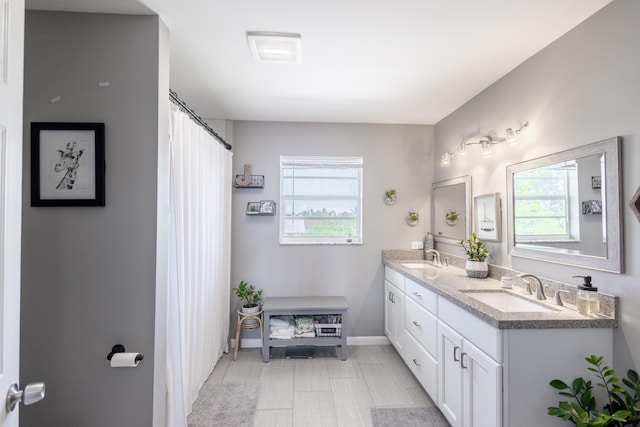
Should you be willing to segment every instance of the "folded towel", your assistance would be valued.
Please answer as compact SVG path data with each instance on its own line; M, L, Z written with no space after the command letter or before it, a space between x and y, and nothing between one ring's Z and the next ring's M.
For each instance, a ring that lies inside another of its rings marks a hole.
M300 333L296 332L295 337L300 338L311 338L315 337L315 332L306 332Z
M270 317L270 326L293 326L294 323L293 316L272 316L274 317Z

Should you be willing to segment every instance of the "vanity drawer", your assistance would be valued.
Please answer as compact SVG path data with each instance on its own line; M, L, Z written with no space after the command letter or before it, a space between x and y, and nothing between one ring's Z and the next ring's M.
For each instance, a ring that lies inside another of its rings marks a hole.
M385 267L385 279L397 287L400 291L404 292L404 283L405 279L402 274L388 267Z
M404 330L403 347L402 357L409 368L433 401L437 403L438 399L437 373L438 367L437 360L430 355L407 330Z
M405 329L434 357L437 353L437 318L413 300L405 298Z
M408 278L405 278L405 292L409 298L415 301L420 305L433 313L437 313L437 296L434 292L429 290L423 286L416 282Z

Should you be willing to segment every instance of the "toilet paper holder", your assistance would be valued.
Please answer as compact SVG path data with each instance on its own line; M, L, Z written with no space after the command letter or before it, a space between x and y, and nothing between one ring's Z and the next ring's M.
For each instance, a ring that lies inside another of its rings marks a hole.
M112 358L114 354L119 353L123 353L125 352L125 348L122 344L117 344L112 347L112 348L111 352L107 355L107 360L111 361ZM135 358L135 362L138 362L143 360L145 355L141 354L137 354Z

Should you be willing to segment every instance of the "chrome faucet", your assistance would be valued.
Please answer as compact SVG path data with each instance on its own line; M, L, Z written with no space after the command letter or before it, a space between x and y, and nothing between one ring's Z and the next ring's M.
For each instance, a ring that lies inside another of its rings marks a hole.
M428 249L424 252L425 256L425 259L428 260L428 256L429 254L433 254L433 263L438 266L442 266L441 261L440 252L434 249Z
M516 276L524 281L525 285L525 289L524 294L532 294L531 287L531 283L523 278L528 277L533 279L537 282L535 294L536 299L541 300L545 300L546 298L543 285L540 279L536 276L532 274L528 273L523 273Z

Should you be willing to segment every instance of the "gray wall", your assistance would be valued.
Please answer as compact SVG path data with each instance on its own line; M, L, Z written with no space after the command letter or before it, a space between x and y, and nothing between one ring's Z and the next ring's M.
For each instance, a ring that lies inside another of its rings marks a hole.
M264 289L266 296L344 295L349 303L350 324L347 336L383 336L383 269L381 263L381 250L386 249L411 249L411 240L422 241L430 223L430 189L432 178L433 127L425 126L307 123L233 122L234 173L242 173L245 162L252 165L254 174L265 175L265 189L233 189L232 261L232 287L244 280ZM245 216L248 201L275 200L279 209L279 155L360 156L364 157L363 196L363 244L351 246L280 246L278 236L278 215L261 217ZM421 221L414 228L406 224L405 219L409 210L419 211ZM397 189L397 202L391 206L384 204L383 193L390 188ZM240 306L233 295L232 313ZM235 330L235 316L232 315L232 330Z
M26 21L24 117L24 172L21 333L21 384L41 379L47 383L47 397L43 402L21 409L21 425L92 426L147 426L152 424L153 411L156 256L156 181L158 174L158 130L159 110L166 97L166 90L159 101L159 38L163 30L158 17L39 12L28 11ZM106 129L106 207L30 207L30 155L29 124L33 121L76 122L104 122ZM137 369L111 369L105 357L115 343L125 344L127 350L144 352L145 361ZM98 88L97 82L110 81L110 87ZM61 101L51 104L48 99L60 95Z
M638 53L640 2L633 0L616 0L599 12L525 62L435 126L435 178L439 180L471 173L474 196L497 191L506 199L506 165L617 136L623 136L623 187L625 274L618 275L510 257L505 243L489 243L492 254L491 262L565 282L573 282L571 276L577 274L592 274L594 283L600 290L620 297L620 327L614 333L614 364L621 372L640 367L640 309L640 268L636 262L640 257L640 224L629 210L629 201L640 183L640 169L636 166L640 155L640 83L640 57ZM516 127L528 119L532 125L522 135L520 144L513 148L497 146L491 159L479 159L479 154L453 159L451 168L440 168L439 163L441 155L459 144L463 135L492 130L502 132L509 127ZM506 221L503 221L503 234L506 233Z

